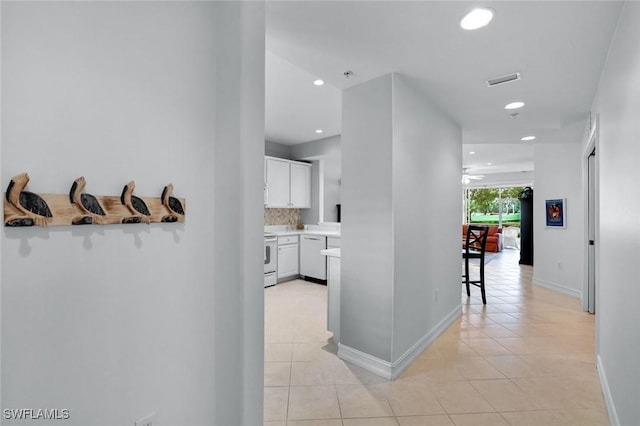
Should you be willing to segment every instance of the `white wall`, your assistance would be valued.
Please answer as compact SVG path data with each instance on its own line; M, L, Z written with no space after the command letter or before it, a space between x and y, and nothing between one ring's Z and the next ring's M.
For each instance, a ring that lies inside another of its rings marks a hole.
M396 74L389 74L343 91L342 177L343 223L342 228L341 347L339 353L365 360L372 356L378 359L373 362L392 377L401 369L403 360L408 361L436 337L446 325L460 314L460 289L459 212L461 208L459 171L461 164L461 129L448 119L419 92L413 78Z
M640 334L637 327L640 322L640 293L638 289L638 253L640 246L640 191L640 176L637 172L640 147L638 140L640 128L640 47L637 42L640 38L640 2L626 2L621 12L619 24L612 44L593 107L594 114L599 115L599 139L596 151L599 163L599 237L596 241L599 258L598 267L596 319L599 333L597 348L599 370L614 425L626 425L637 424L640 414L640 407L637 396L640 392Z
M3 19L3 10L2 3L0 3L0 179L2 178L2 143L4 134L3 129L3 116L2 88L3 76L2 57L3 45L2 43L3 33L2 29L4 20ZM3 402L2 383L2 367L3 363L2 352L2 340L3 318L3 311L2 307L3 303L2 292L2 253L3 239L5 238L0 237L0 408L3 408L2 400ZM5 181L0 180L0 186L3 185Z
M291 146L269 141L265 141L265 155L270 156L287 159L291 159Z
M577 140L576 143L552 144L536 144L534 148L534 159L536 168L534 190L534 264L533 283L582 299L584 280L584 226L585 216L582 183L582 146ZM566 198L566 229L546 227L545 200Z
M310 180L311 192L310 194L311 202L310 208L300 209L300 218L304 224L317 224L320 220L319 211L320 207L320 160L315 160L311 162L311 182Z
M393 277L392 157L392 99L391 74L345 89L342 98L342 196L344 208L341 229L341 343L383 360L391 361Z
M433 331L439 323L454 311L460 309L460 234L461 188L459 172L461 166L462 138L461 129L442 113L421 94L414 78L394 73L393 81L394 115L393 138L393 240L394 250L393 349L392 360L396 361L415 344Z
M88 182L87 191L99 195L119 194L125 181L136 179L136 193L147 196L159 195L165 183L174 182L176 195L187 199L187 217L185 225L171 224L2 229L2 408L68 408L72 414L66 425L125 425L155 410L158 424L214 425L219 424L253 425L262 423L262 377L261 194L264 115L264 6L259 4L193 3L2 3L2 186L16 173L29 171L33 192L66 193L75 178L84 174Z
M216 14L217 59L216 78L216 133L214 159L214 214L205 214L209 221L213 215L215 255L214 260L199 264L199 271L214 268L215 301L214 341L215 345L214 394L215 412L213 422L209 418L205 424L235 424L246 426L261 424L263 420L264 317L263 238L264 119L265 67L265 5L259 2L227 3L214 2L218 10ZM209 189L203 185L200 195L211 196Z
M311 209L301 211L301 215L305 223L315 224L320 220L324 222L335 222L337 218L337 211L336 204L340 203L341 155L341 137L338 135L291 146L291 158L301 160L313 160L312 173L317 173L317 180L312 182L312 205ZM319 214L322 208L322 215Z
M339 156L341 152L341 136L337 135L291 146L291 153L294 158L298 159L319 158L329 156Z
M337 222L337 209L336 205L341 202L341 176L342 172L341 161L341 155L335 155L333 156L328 156L322 160L323 162L323 205L324 213L323 218L324 222Z

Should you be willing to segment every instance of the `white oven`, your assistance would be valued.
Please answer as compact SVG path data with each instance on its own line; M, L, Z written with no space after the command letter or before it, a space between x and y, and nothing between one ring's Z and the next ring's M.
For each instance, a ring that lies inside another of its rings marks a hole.
M264 232L264 287L268 287L277 283L277 238L276 234L268 233Z

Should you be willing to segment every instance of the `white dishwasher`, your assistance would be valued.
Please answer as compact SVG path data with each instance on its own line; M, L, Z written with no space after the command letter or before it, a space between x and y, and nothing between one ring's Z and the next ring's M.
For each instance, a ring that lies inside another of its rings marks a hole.
M300 275L321 280L327 280L326 269L326 256L322 255L321 251L326 249L327 247L326 237L317 235L301 235L300 246Z

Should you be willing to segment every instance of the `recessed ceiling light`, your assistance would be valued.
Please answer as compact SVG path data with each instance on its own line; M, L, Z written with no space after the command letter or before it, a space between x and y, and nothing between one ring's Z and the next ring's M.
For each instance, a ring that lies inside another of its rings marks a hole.
M508 110L517 109L522 107L526 104L524 102L518 101L517 102L513 102L506 105L505 106L504 108Z
M487 164L486 162L487 166L491 166L492 164L493 163L489 162Z
M323 133L323 130L319 129L317 129L316 128L315 133L319 134Z
M476 152L473 151L469 152L469 155L475 155L475 153Z
M477 8L470 12L461 20L460 25L463 29L468 30L474 30L486 26L492 19L494 15L493 9L485 8Z
M520 139L523 141L530 141L536 139L536 136L527 136Z
M315 79L317 80L314 80L313 84L317 86L321 86L325 84L324 80L320 79Z

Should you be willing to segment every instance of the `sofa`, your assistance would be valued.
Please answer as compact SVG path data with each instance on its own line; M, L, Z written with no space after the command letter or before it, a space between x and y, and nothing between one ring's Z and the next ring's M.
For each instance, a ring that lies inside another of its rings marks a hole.
M496 225L490 225L487 238L486 249L487 252L498 252L502 251L503 247L502 234L502 229ZM465 241L467 232L467 225L463 223L462 228L462 235L463 241Z

